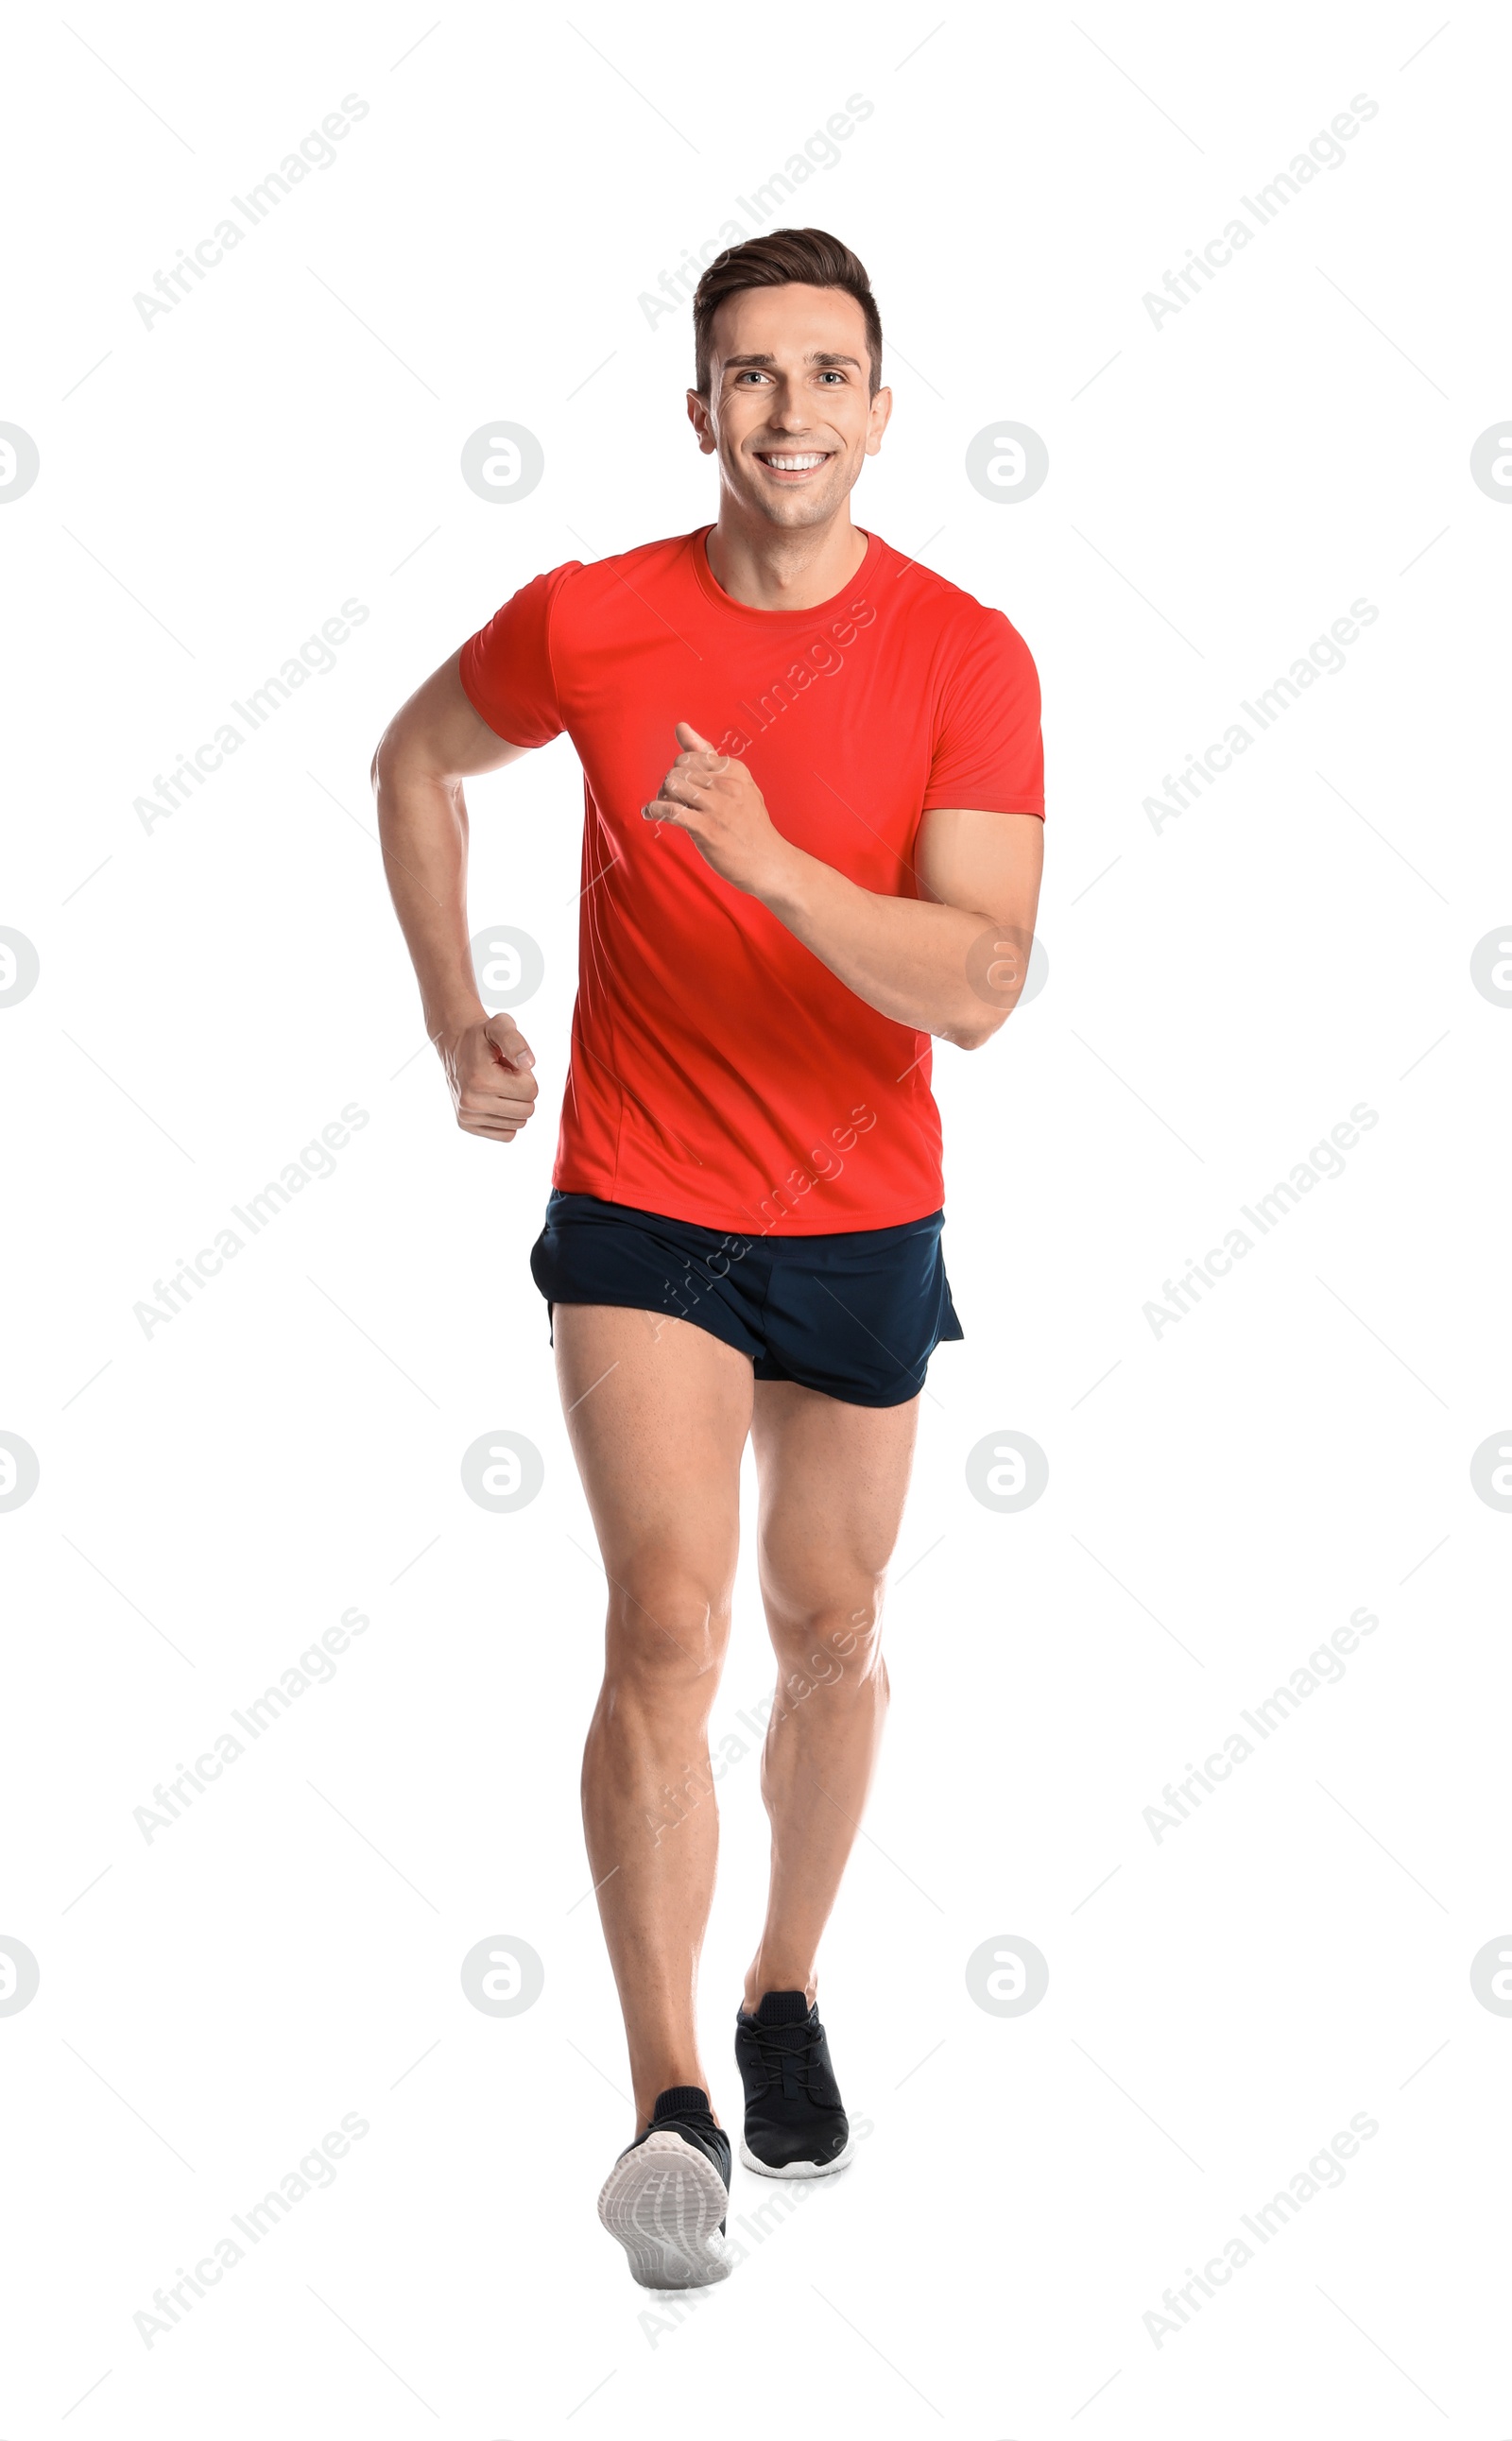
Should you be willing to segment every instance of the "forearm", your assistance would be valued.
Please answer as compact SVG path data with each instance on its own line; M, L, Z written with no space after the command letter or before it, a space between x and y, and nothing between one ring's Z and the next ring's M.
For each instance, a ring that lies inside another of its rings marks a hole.
M1016 954L1012 932L989 914L945 904L871 893L819 859L785 843L772 878L755 894L778 919L859 998L887 1017L970 1049L986 1040L1007 1015L1020 988L1025 959Z
M468 938L466 910L468 817L460 783L410 768L380 750L372 773L387 880L421 989L427 1036L452 1035L487 1015L477 992Z

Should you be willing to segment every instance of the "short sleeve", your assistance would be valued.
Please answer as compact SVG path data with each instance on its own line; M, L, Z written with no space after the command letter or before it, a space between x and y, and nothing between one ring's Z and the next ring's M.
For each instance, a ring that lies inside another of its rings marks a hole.
M1028 646L1001 612L989 611L968 634L951 662L941 697L930 773L921 810L949 806L987 811L1045 814L1039 682Z
M476 711L496 734L516 747L536 748L552 741L565 728L552 665L550 634L553 607L563 581L582 564L574 561L540 575L519 589L462 647L459 662L460 684Z

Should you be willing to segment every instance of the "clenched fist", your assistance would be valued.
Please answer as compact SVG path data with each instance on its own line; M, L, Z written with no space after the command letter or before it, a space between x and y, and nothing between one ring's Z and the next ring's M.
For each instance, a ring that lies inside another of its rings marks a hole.
M450 1034L444 1032L436 1038L456 1108L459 1126L466 1131L508 1143L531 1117L538 1093L532 1052L508 1013L499 1013Z
M682 750L667 773L657 797L641 809L644 820L671 823L687 831L711 867L733 886L758 897L774 884L792 850L772 824L757 783L738 757L720 754L688 722L678 722L674 732Z

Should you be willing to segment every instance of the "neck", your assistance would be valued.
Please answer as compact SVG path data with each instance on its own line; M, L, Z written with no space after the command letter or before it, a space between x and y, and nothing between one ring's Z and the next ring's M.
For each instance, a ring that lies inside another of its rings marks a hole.
M728 496L722 497L718 523L706 536L709 568L725 592L740 603L764 609L797 610L815 606L837 595L859 568L867 551L867 536L851 522L847 501L822 525L794 530L746 521Z

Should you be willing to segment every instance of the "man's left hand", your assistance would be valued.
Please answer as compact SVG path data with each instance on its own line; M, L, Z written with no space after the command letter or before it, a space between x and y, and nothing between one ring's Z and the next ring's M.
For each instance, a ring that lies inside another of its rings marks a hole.
M738 757L719 753L687 722L677 722L675 732L681 750L668 771L657 798L641 808L644 820L671 823L687 831L710 866L733 886L760 897L794 851L775 829L754 778Z

